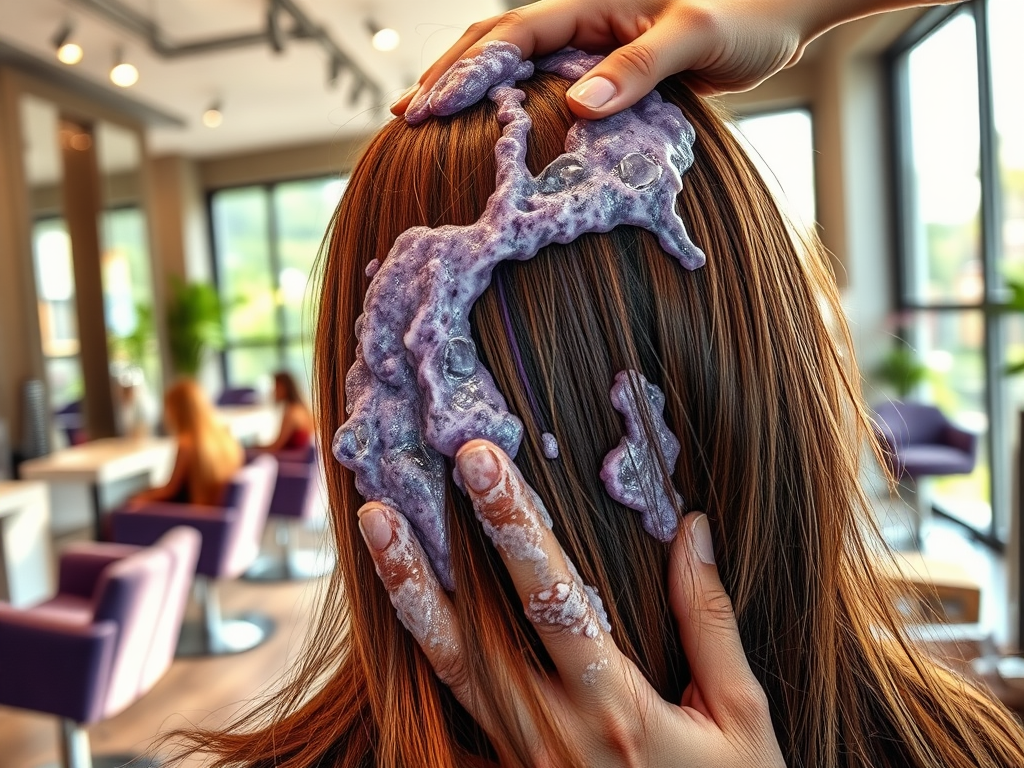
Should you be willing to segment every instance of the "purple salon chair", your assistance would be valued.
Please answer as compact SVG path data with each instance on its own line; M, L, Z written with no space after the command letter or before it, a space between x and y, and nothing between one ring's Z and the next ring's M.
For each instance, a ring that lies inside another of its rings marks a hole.
M177 651L180 657L222 655L242 652L257 646L268 638L274 627L272 620L265 615L252 613L229 619L222 618L217 587L219 580L240 578L252 564L258 555L277 473L277 462L272 456L266 455L241 468L227 489L224 507L164 502L149 503L137 509L115 511L111 516L114 541L144 545L157 539L167 530L178 525L186 525L198 529L202 536L202 544L196 569L196 593L202 609L202 620L197 623L185 621Z
M178 527L168 531L149 547L102 543L82 543L67 548L60 558L58 594L34 607L16 609L0 602L0 704L56 715L60 720L62 762L65 768L124 765L131 757L106 757L92 760L86 727L121 712L149 691L168 669L172 661L200 548L200 536L193 529ZM151 763L136 760L130 764L141 767Z
M920 485L924 477L966 474L973 472L977 457L977 436L954 425L935 406L919 403L894 401L885 403L876 408L876 426L890 469L902 488L917 495L918 503L915 537L920 545L923 524L930 511L930 503L924 500Z
M249 387L238 387L234 388L227 388L221 392L216 401L216 405L220 406L243 405L254 405L259 403L259 394L256 389Z
M245 574L247 581L283 581L306 580L324 575L334 568L334 557L328 554L299 549L297 545L296 528L324 521L324 492L320 475L319 451L314 443L304 448L278 451L273 454L278 462L278 474L269 512L270 521L274 528L276 552L262 554Z

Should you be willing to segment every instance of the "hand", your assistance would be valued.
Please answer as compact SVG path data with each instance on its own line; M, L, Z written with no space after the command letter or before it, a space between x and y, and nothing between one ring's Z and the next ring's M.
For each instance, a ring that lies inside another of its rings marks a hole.
M636 103L666 77L680 71L693 90L704 95L750 89L779 70L798 61L808 40L824 25L810 14L815 6L829 4L805 0L544 0L474 24L419 80L420 89L411 89L391 109L401 115L418 91L424 93L456 61L486 41L501 40L517 44L525 57L541 56L569 46L593 52L612 50L608 57L568 91L569 108L580 117L592 119L607 116Z
M528 614L555 666L558 674L535 673L550 713L580 751L587 766L630 765L715 768L760 768L785 766L769 715L767 700L746 659L731 606L717 573L706 515L689 514L671 547L670 600L693 677L679 705L664 701L614 643L599 611L552 533L539 499L504 453L490 443L475 439L459 450L457 462L475 508L510 573ZM408 524L399 512L373 501L360 509L360 526L378 570L403 623L410 630L437 673L493 740L498 732L489 721L489 713L479 703L486 692L475 690L465 672L460 627L450 596L441 588ZM525 704L519 707L521 728L527 737L535 766L552 764Z

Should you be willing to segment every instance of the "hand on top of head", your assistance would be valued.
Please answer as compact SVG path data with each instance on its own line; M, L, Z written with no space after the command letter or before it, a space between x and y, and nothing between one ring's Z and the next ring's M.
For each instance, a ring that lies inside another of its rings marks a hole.
M632 0L544 0L474 24L392 107L394 114L403 114L418 91L428 90L447 69L486 42L500 40L516 44L527 58L542 56L568 46L592 52L611 51L608 57L566 94L571 111L583 118L604 117L633 105L667 76L681 71L692 89L701 94L747 90L777 71L797 61L817 24L811 17L811 3L782 0L755 3L748 0Z
M764 694L746 659L731 604L718 575L707 516L694 513L685 518L673 542L669 570L669 599L692 676L679 705L663 700L638 669L616 646L599 596L582 579L554 536L544 505L501 449L481 439L463 445L456 459L480 523L502 558L525 609L554 665L554 673L532 672L560 734L581 763L590 766L680 766L759 768L784 765ZM514 748L503 740L509 725L497 722L489 703L498 692L478 690L467 667L460 622L453 600L442 588L412 530L400 511L374 501L359 510L360 526L376 566L397 612L438 674L491 738L501 757ZM511 684L502 694L517 702L515 732L525 735L533 765L559 765L545 728L533 720L530 708Z

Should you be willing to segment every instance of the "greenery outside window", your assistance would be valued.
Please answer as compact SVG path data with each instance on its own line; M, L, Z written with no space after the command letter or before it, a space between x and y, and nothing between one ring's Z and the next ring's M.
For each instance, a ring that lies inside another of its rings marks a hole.
M976 0L957 6L936 8L924 14L890 52L899 212L898 305L906 324L900 333L917 349L931 369L928 397L953 419L979 434L979 463L973 475L935 480L936 508L970 528L980 540L1000 549L1008 538L1011 484L1010 460L1014 440L1013 405L1024 403L1024 382L1005 378L1006 358L1024 350L1021 322L991 309L1006 299L1006 278L1024 278L1024 103L1019 85L1024 59L1018 33L1024 26L1024 5L1017 0Z
M329 221L344 189L345 181L335 176L224 189L211 193L210 201L216 284L225 306L225 346L222 356L226 386L268 386L270 374L279 369L289 370L301 385L308 385L311 365L311 337L314 307L310 293L310 277Z

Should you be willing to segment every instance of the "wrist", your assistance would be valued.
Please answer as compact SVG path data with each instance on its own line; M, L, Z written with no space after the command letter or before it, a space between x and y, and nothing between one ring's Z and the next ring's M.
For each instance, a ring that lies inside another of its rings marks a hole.
M780 0L789 12L800 33L801 44L805 44L833 28L850 21L885 12L932 5L957 3L962 0L882 0L812 0L808 3L804 0Z

